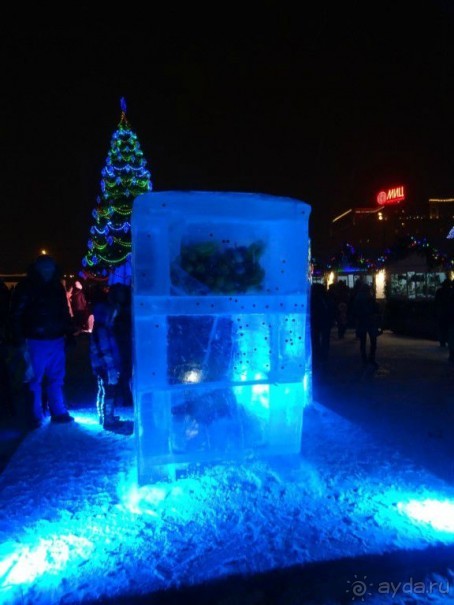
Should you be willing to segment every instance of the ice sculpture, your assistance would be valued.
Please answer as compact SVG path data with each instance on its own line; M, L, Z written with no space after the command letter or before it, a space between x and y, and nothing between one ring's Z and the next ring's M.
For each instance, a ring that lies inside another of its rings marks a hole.
M142 194L134 201L132 216L132 263L134 342L134 370L133 387L135 404L139 484L154 480L156 468L171 464L204 463L241 458L248 454L267 455L294 454L300 451L304 408L311 398L311 371L308 305L310 279L308 226L310 206L299 200L259 194L197 191L168 191Z

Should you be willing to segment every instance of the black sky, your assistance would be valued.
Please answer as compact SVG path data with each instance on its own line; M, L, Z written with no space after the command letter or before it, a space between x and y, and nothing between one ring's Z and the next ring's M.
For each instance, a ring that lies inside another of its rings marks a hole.
M154 190L201 189L262 192L299 198L312 206L311 234L314 253L324 250L330 218L352 206L374 205L376 191L391 185L406 184L409 203L421 203L430 196L454 195L454 69L453 10L448 0L398 1L319 3L315 6L263 2L253 10L244 5L214 4L212 9L168 5L158 11L151 5L143 15L135 6L111 11L95 19L88 9L68 8L69 14L43 13L4 19L0 33L2 92L0 97L1 203L0 272L24 270L43 246L56 257L65 271L78 270L84 254L103 165L120 116L120 97L127 98L129 120L138 135L151 172Z

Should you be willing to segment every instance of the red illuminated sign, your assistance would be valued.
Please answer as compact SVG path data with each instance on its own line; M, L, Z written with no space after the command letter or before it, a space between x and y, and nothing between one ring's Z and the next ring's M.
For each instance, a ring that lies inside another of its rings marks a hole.
M405 198L404 186L398 186L400 187L391 188L386 191L380 191L377 196L377 203L382 206L384 205L395 204L400 202L404 200Z

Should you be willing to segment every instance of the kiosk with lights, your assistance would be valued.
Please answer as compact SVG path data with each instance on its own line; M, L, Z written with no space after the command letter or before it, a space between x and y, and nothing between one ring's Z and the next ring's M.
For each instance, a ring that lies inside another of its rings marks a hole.
M132 257L134 360L133 386L138 454L139 484L155 481L156 470L181 465L239 459L251 454L263 456L300 453L304 410L311 398L311 357L308 301L310 284L308 225L310 206L300 200L248 193L167 191L142 194L135 199L132 215Z

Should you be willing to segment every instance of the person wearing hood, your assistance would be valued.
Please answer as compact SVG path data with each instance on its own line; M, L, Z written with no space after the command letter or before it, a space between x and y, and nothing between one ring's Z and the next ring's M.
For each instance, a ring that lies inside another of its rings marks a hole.
M32 397L32 428L38 428L43 424L44 418L43 400L47 401L52 423L66 423L74 420L66 408L63 389L66 365L66 345L74 341L73 326L68 307L65 289L61 282L58 268L54 259L47 255L41 255L30 266L26 276L15 288L12 297L10 311L10 332L13 345L22 348L30 363L30 372L28 378L28 386Z

